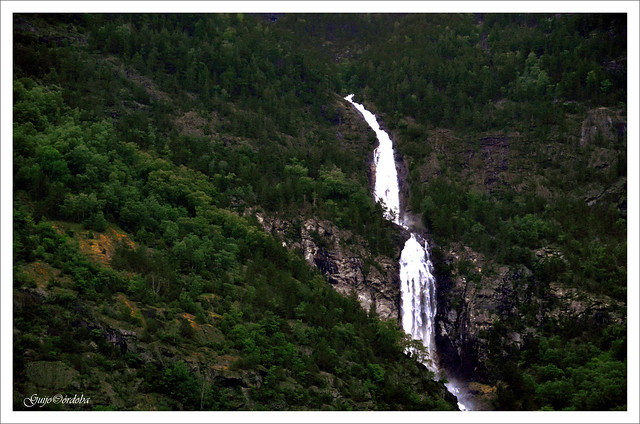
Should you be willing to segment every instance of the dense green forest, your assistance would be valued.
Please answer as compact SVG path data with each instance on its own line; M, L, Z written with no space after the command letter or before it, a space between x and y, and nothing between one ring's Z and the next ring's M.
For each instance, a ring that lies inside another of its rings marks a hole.
M361 308L355 295L343 297L301 255L262 230L254 215L255 210L288 219L304 216L326 219L362 238L369 254L397 255L399 230L383 218L382 208L372 202L366 163L375 146L375 135L352 123L342 97L352 92L383 119L407 168L406 201L434 241L435 266L444 277L462 275L481 286L484 280L464 260L452 266L443 260L448 248L458 242L487 257L488 267L527 267L527 288L551 310L550 285L557 284L608 298L597 314L548 316L521 304L522 317L503 314L484 335L490 356L473 378L497 388L491 409L626 410L626 20L624 15L345 15L155 14L109 15L18 14L14 16L13 148L14 232L14 408L24 410L23 399L39 390L82 392L93 397L87 409L283 410L287 409L454 410L455 400L424 366L404 353L410 342L393 321L384 322ZM504 342L510 330L535 326L538 335L516 349ZM585 134L584 117L591 117L598 132Z
M16 409L25 409L21 402L33 389L80 389L96 401L85 409L341 409L454 409L454 399L423 365L403 353L409 342L393 322L384 322L361 308L355 297L342 297L298 254L287 250L242 213L248 206L289 214L301 212L327 217L365 236L373 250L390 250L391 228L370 198L362 164L352 158L367 155L375 139L347 133L353 140L337 140L331 129L337 117L330 70L309 51L295 49L291 33L272 28L260 17L226 16L84 16L16 16L14 103L14 256ZM189 129L175 122L188 115Z
M584 316L543 319L541 335L526 341L520 350L506 347L507 332L539 323L536 309L526 304L520 317L503 314L486 336L490 354L486 367L487 381L500 381L494 406L499 409L563 409L572 410L626 408L626 323L607 315L617 310L625 316L626 274L626 19L625 15L469 15L411 16L394 21L394 29L383 48L366 48L345 70L346 85L375 105L397 137L398 147L409 167L410 207L420 213L439 249L457 241L489 257L489 273L501 266L526 267L534 272L522 284L528 284L529 296L547 297L541 307L552 308L548 295L551 283L608 296L614 300L596 317ZM458 273L482 286L483 281L468 261L461 261L455 271L441 261L436 263L443 274ZM585 136L583 118L602 113L607 120L590 139ZM540 249L554 250L541 256Z

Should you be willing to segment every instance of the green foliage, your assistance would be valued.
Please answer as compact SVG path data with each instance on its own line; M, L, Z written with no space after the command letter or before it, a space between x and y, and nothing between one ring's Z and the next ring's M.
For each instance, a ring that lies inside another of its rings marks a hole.
M29 347L40 352L35 359L67 361L65 348L74 353L94 348L71 343L72 334L58 336L58 328L74 328L46 318L61 316L60 307L70 308L81 322L101 321L100 315L83 312L95 308L112 324L145 328L137 342L143 350L155 343L178 350L176 361L155 360L143 364L113 329L91 329L85 339L96 345L95 359L82 372L111 372L125 364L139 375L142 394L162 397L158 407L174 409L233 409L241 407L239 389L224 388L224 380L211 380L180 359L198 347L216 347L203 366L215 364L216 355L235 355L234 370L269 370L251 392L253 408L358 408L345 389L340 395L344 405L310 387L327 387L322 371L344 381L368 380L361 394L363 401L375 396L378 409L452 407L449 400L438 403L444 392L427 376L422 376L423 393L404 396L399 375L417 369L417 363L402 354L400 329L368 318L355 299L341 297L301 259L232 211L231 203L262 202L286 209L310 208L369 237L375 250L392 249L390 228L353 172L359 167L329 139L326 151L316 150L311 157L293 149L287 161L269 147L227 149L222 139L157 132L169 112L121 110L115 124L94 115L99 95L109 107L110 96L103 87L92 86L80 104L71 95L85 85L47 86L36 74L15 83L15 187L14 254L18 268L39 260L61 271L70 278L69 294L53 296L35 308L18 310L17 329L23 335L15 349ZM111 228L131 233L136 246L123 242L115 246L109 267L91 262L79 251L77 231L57 232L46 218L82 223L95 243ZM225 91L238 99L238 107L264 107L282 131L294 131L293 118L282 120L282 103L255 105L244 90L269 89L269 83L251 88L239 83L234 72L201 74L205 68L197 67L186 78L219 80L221 96ZM301 56L283 65L282 89L295 91L295 97L284 95L290 110L322 99L313 71ZM147 27L115 25L98 21L88 46L128 58L128 43ZM133 58L139 73L154 70L157 82L166 90L173 84L171 52L153 48L147 56ZM163 307L167 312L143 317L132 312L130 303L108 304L122 294L149 313ZM128 83L100 66L85 71L109 79L124 94ZM70 59L91 54L78 47L56 56L63 69ZM242 117L228 114L231 127L220 129L239 135ZM247 39L227 30L221 35L226 43L243 43ZM137 101L147 104L154 100L133 89ZM16 364L17 375L24 376L27 360ZM211 328L220 333L213 341L202 335ZM37 331L52 335L41 340L28 336ZM150 65L163 58L165 70ZM295 380L295 390L281 384L285 381ZM118 392L118 377L108 377ZM166 22L154 27L163 35ZM316 127L334 124L320 119ZM260 136L250 128L244 136ZM298 84L286 79L296 73ZM201 296L211 293L210 302Z
M186 364L182 361L178 361L171 367L167 367L161 375L161 379L157 382L159 391L168 395L173 400L180 403L184 409L196 409L199 405L199 387L197 377L188 369Z
M345 70L350 91L364 94L383 111L413 118L421 125L484 130L488 125L499 128L505 123L518 121L514 110L496 110L491 102L501 98L516 100L540 114L551 100L594 100L610 106L626 99L625 72L608 65L625 54L624 18L620 15L590 15L586 14L551 16L545 15L488 14L475 18L471 14L460 15L415 14L404 18L398 29L387 23L380 35L387 42L379 48L365 50L357 59L349 62ZM398 119L387 119L387 124L395 126ZM605 89L601 91L599 82L606 79Z
M602 397L607 400L595 407L597 395L586 376L584 397L576 396L574 369L586 375L587 361L602 357L611 347L599 344L603 334L616 325L609 322L594 324L595 317L556 321L544 315L544 308L550 307L549 284L554 283L599 295L609 296L620 302L626 301L626 234L621 230L626 224L625 135L596 134L591 144L584 146L572 141L571 134L580 134L581 125L589 110L604 106L616 113L626 105L626 67L616 65L626 54L624 17L619 15L416 15L406 18L378 17L399 20L380 27L383 41L343 62L349 90L360 94L369 105L374 105L386 124L398 135L395 141L408 167L409 206L419 213L437 245L461 244L483 254L491 266L527 267L533 274L517 286L527 285L526 294L508 296L530 326L545 322L539 333L549 338L556 334L571 347L555 351L557 359L575 356L576 332L584 343L593 343L599 347L586 353L579 363L552 366L546 357L522 364L520 354L529 358L535 350L531 345L513 353L507 346L508 328L516 331L523 323L504 315L504 325L495 324L488 335L490 351L485 378L498 386L497 409L614 409L625 408L624 392L609 390L608 381L618 381L614 371L604 371ZM475 272L468 261L459 262L457 272L481 288L485 277ZM604 192L616 184L623 189L588 203L589 190ZM624 354L611 362L611 369L624 369ZM602 156L604 148L610 156L595 167L592 157ZM446 278L452 267L436 264ZM532 295L540 299L541 305L527 304ZM615 346L625 345L621 334ZM444 129L453 130L442 141Z
M522 352L529 358L536 358L534 365L531 367L532 373L531 381L535 388L535 401L539 408L550 410L599 410L626 409L626 362L615 358L613 345L608 351L606 342L599 347L595 346L590 342L585 345L583 340L575 338L568 343L556 336L549 339L544 339ZM582 338L589 337L585 334Z
M626 234L615 229L622 224L619 210L598 205L587 208L579 199L564 198L549 204L541 211L527 200L528 194L502 199L467 191L463 185L440 176L427 183L420 191L414 193L414 201L422 197L420 202L423 220L438 243L444 245L450 240L459 240L479 251L493 255L496 261L511 264L521 264L535 268L537 276L542 280L563 278L578 286L590 291L612 295L621 301L626 295L626 270L618 265L626 262L626 254L623 249ZM566 258L562 259L556 256L534 260L531 250L555 244L559 246Z
M606 202L589 207L575 197L544 198L534 190L507 186L482 194L456 174L456 163L431 143L426 134L439 126L465 132L520 131L527 140L548 138L557 129L569 134L571 116L595 105L616 107L626 101L626 69L618 66L627 49L620 15L484 15L479 23L470 15L285 15L273 23L258 15L156 15L19 15L14 36L14 236L15 290L14 368L16 391L26 390L28 363L58 360L80 371L87 394L109 382L119 405L95 405L95 409L132 409L153 398L159 409L452 409L452 403L432 375L403 353L408 344L396 325L370 318L354 298L341 297L294 252L290 252L241 215L255 207L286 217L312 216L327 219L363 237L371 254L396 254L392 226L371 199L364 169L374 143L371 135L345 134L339 96L345 87L358 93L381 113L387 126L400 133L399 147L409 167L410 202L440 245L456 239L506 265L530 267L529 290L544 294L553 281L626 299L626 216ZM505 352L502 344L511 321L489 333L491 381L498 382L498 409L604 409L625 407L626 337L619 327L567 321L558 340L550 336L556 328L549 322L538 345L528 340L521 352ZM611 184L626 174L626 155L618 154L609 170L592 169L580 154L570 172L555 157L543 166L551 188L568 191L571 185ZM97 264L80 252L80 224L92 233L94 242L111 229L126 231L135 243L117 246L109 264ZM135 354L107 323L145 328L135 343L146 355ZM419 162L439 155L440 175L424 183ZM143 317L110 306L118 295L138 304ZM477 284L482 277L463 262L458 270ZM533 251L552 245L563 254L540 258ZM525 145L517 155L549 156ZM37 262L45 268L48 286L33 271ZM595 144L608 149L611 142L603 134ZM470 142L468 148L480 156L478 143ZM141 385L129 389L132 373Z

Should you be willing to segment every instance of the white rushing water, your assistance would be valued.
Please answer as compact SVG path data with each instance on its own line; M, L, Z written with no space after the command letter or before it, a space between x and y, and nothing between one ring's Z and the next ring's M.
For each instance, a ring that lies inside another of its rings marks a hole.
M435 282L432 272L432 266L429 260L426 242L420 243L416 234L412 234L405 244L400 259L400 271L402 302L402 321L403 329L415 339L420 340L430 353L435 352L435 338L434 327L436 311ZM432 372L438 372L432 357L430 362L425 364Z
M348 101L353 104L358 111L360 111L368 125L373 129L376 134L379 144L374 152L375 174L375 183L374 192L375 200L380 203L386 210L385 217L399 225L403 225L400 213L399 190L396 165L395 164L393 145L389 136L385 131L381 129L374 114L364 108L362 104L355 103L353 100L354 95L352 94L344 98Z
M427 242L414 232L406 242L400 257L400 272L402 299L401 310L403 330L415 339L420 340L427 349L428 357L424 362L427 367L438 376L435 340L435 318L437 310L435 277L433 275ZM354 94L345 97L363 116L366 121L376 134L379 144L374 153L375 177L374 198L386 208L386 218L409 230L402 218L399 199L399 187L392 140L386 132L381 129L374 114L366 110L364 106L353 101ZM448 381L445 385L450 392L457 397L459 410L469 410L468 404L461 403L463 396L461 386L454 381Z

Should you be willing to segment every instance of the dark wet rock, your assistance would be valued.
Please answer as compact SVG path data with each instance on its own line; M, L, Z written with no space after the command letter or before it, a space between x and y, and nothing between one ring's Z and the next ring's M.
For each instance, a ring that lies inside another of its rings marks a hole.
M531 270L522 265L504 266L488 271L491 266L490 260L465 246L457 245L445 252L441 252L435 267L438 289L437 293L436 340L440 364L455 377L469 381L490 383L486 366L494 352L490 352L489 339L492 332L500 331L500 338L505 356L510 349L520 349L528 340L535 339L543 325L558 325L560 318L579 320L588 319L595 323L624 322L625 306L606 296L589 294L573 288L566 288L555 282L544 284L537 280ZM534 252L538 258L555 257L563 260L563 253L552 247L543 247ZM456 265L463 260L471 263L471 268L465 275L455 272Z

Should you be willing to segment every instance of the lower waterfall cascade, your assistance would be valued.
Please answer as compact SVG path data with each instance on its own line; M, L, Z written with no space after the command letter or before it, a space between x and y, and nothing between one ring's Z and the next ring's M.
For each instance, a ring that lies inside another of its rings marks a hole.
M400 311L403 330L414 339L420 340L427 350L428 356L423 364L439 378L445 372L439 369L435 339L435 318L437 310L436 293L436 284L427 241L412 231L410 237L406 242L400 256L400 274L402 299ZM345 97L362 115L367 123L375 132L379 143L374 153L375 174L374 197L385 209L385 217L405 229L410 231L404 220L400 205L398 176L395 162L393 144L390 137L380 126L375 116L362 105L353 101L354 93ZM458 407L462 412L471 410L465 389L457 381L449 379L445 386L458 400Z

